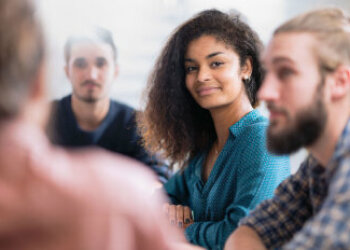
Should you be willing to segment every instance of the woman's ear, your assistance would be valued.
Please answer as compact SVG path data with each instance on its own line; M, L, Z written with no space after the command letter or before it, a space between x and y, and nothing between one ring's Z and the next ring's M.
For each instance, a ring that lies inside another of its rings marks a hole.
M252 73L252 58L249 56L245 61L244 65L241 68L241 73L242 79L246 80L250 78Z

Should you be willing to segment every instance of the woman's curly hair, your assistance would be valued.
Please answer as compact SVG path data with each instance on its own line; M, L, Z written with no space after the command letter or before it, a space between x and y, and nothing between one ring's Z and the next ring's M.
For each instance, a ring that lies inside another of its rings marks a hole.
M185 76L184 57L189 43L203 35L210 35L229 46L239 55L241 67L249 58L252 63L252 75L244 84L248 98L254 107L257 102L256 93L261 84L263 71L260 66L259 59L262 44L256 33L242 20L238 14L227 14L214 9L201 12L185 23L178 27L167 42L160 55L149 78L146 93L146 106L144 111L138 115L138 125L146 147L152 152L161 152L170 162L170 166L177 164L183 169L194 155L209 148L216 139L216 134L213 122L209 111L200 107L191 96L185 85Z

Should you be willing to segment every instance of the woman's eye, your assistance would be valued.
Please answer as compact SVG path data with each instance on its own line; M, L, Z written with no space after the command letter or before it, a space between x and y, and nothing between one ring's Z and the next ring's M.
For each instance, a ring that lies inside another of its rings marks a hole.
M189 66L185 68L187 74L188 73L189 73L194 71L198 68L194 66Z
M216 67L218 67L224 63L220 62L213 62L212 61L211 66L215 68Z

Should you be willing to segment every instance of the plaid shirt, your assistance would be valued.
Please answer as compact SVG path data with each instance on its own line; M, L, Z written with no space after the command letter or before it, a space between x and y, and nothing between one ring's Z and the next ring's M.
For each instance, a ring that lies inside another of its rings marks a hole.
M250 226L258 233L267 248L281 247L285 249L350 249L350 120L349 120L338 142L334 153L331 160L325 169L311 155L303 162L296 174L282 182L276 190L273 198L262 203L247 217L241 220L240 225Z

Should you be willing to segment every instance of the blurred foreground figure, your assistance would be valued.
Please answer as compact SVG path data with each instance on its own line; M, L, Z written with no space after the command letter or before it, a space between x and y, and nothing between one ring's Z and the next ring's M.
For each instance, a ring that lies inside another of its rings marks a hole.
M57 149L50 145L43 131L46 119L45 80L45 54L42 30L35 16L35 9L30 0L0 0L0 95L0 244L0 249L35 249L56 250L124 249L193 249L184 243L177 243L182 240L177 231L168 227L159 213L162 200L158 197L149 197L154 179L152 175L138 163L117 155L111 155L101 151L76 151L72 153Z
M267 134L267 143L270 151L280 154L291 153L302 147L306 147L310 153L309 157L302 163L297 173L280 184L271 200L265 201L247 217L240 222L240 227L230 236L225 249L273 249L278 246L287 249L350 249L350 99L350 18L338 9L324 9L310 12L299 16L280 26L276 31L262 59L266 69L266 77L258 93L259 99L265 101L270 112L270 123Z

